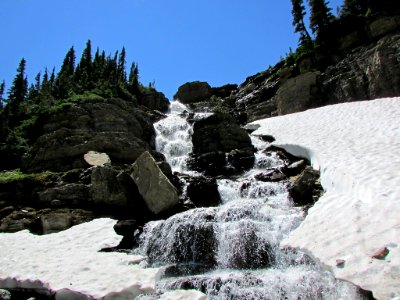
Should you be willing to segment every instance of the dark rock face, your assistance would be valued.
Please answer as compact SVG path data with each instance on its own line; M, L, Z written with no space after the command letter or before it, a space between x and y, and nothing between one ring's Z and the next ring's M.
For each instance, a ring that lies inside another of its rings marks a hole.
M241 170L251 167L254 161L254 152L250 138L244 129L237 124L234 118L227 114L220 113L216 113L206 118L198 121L193 125L193 134L192 138L193 144L193 160L191 165L209 174L221 174L224 172L223 168L227 166L225 153L230 153L227 159L232 163L232 167Z
M194 81L196 82L190 82L186 83L180 87L179 87L178 91L174 96L174 100L178 100L182 103L187 104L204 101L210 98L212 94L212 89L208 83L206 82Z
M319 98L317 83L318 72L310 72L308 73L302 74L293 78L289 79L281 85L275 97L277 102L278 114L282 115L302 111L313 106L317 106Z
M135 107L133 103L118 99L109 99L70 105L50 115L44 121L40 136L36 141L25 159L25 168L30 172L36 172L44 170L63 171L75 168L80 168L86 166L82 156L90 150L107 153L113 163L133 163L139 155L153 146L155 133L151 122L142 111Z
M302 172L301 174L296 177L289 188L289 195L293 200L296 205L305 205L313 203L312 193L314 192L314 188L316 184L316 182L319 177L319 172L313 169L308 165Z
M163 93L159 92L152 92L146 94L138 101L140 105L142 105L152 110L156 110L164 113L168 111L169 106L169 102L168 100Z
M187 184L187 196L192 203L197 207L204 207L217 206L221 203L221 199L218 190L218 186L215 178L208 177L202 176L191 177L186 179Z
M358 50L352 53L335 65L330 67L321 76L320 80L322 105L339 103L349 101L364 100L373 99L381 97L392 97L400 94L400 34L394 34L383 38L376 43Z
M213 267L216 263L215 255L217 243L214 231L214 216L215 212L210 207L205 209L197 210L194 215L189 212L174 216L165 221L158 223L151 231L147 233L149 238L147 242L145 251L151 264L156 265L159 263L171 263L177 265L188 264L200 266L208 269Z

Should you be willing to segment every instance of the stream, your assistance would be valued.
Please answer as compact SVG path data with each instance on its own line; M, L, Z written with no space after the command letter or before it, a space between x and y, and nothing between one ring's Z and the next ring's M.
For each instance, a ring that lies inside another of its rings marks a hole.
M288 196L288 181L272 182L258 181L254 176L267 168L280 168L285 163L272 151L264 151L269 145L257 137L251 136L252 142L257 151L254 167L240 176L218 177L217 182L222 204L217 207L196 208L177 214L165 220L153 221L146 224L140 238L140 246L134 252L147 256L144 266L166 267L165 277L157 284L157 293L161 294L167 290L178 289L196 289L208 295L208 299L366 299L354 285L335 279L331 273L323 269L302 252L280 248L280 242L293 230L298 227L304 218L304 211L299 207L295 207ZM193 147L191 137L193 130L191 124L187 122L185 112L190 110L178 102L172 102L169 115L155 124L156 134L156 150L164 154L173 171L190 176L201 175L189 169L187 162ZM194 114L194 120L206 117L209 114ZM146 295L139 299L155 299L156 295Z

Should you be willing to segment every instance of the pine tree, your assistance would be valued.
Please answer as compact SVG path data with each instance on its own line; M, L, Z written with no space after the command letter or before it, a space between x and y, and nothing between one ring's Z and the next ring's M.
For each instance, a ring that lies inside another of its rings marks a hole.
M34 101L36 99L40 92L41 88L41 73L39 72L35 77L35 84L31 84L31 85L28 92L28 98L30 101Z
M323 43L326 36L325 36L328 28L333 18L333 16L327 2L324 0L309 0L310 8L311 12L310 19L310 26L313 32L316 36L318 42Z
M5 89L5 82L4 79L0 85L0 109L2 109L4 105L4 99L3 97Z
M78 92L82 92L86 90L90 90L93 86L92 65L92 57L91 42L89 39L86 44L86 47L83 52L79 63L76 69L75 74L75 81L78 83L80 91Z
M65 57L59 73L57 75L55 79L54 86L54 94L56 98L63 99L67 98L74 90L74 83L75 63L75 59L76 59L74 47L71 47L67 53Z
M304 23L305 9L303 2L303 0L292 0L292 4L293 26L295 26L295 31L296 33L300 33L299 44L300 46L305 45L310 45L312 42L311 36L309 34Z
M119 56L117 70L118 77L118 81L121 82L125 83L126 81L126 73L125 69L126 63L126 54L125 47L123 47Z
M135 95L139 95L140 93L139 77L139 73L138 64L133 62L131 66L130 71L128 85L128 90L131 94Z
M17 69L17 74L14 79L8 93L8 103L10 106L10 113L12 116L11 124L14 125L16 124L19 113L19 109L21 104L23 103L27 96L28 90L28 83L27 78L25 74L26 64L26 59L22 58Z

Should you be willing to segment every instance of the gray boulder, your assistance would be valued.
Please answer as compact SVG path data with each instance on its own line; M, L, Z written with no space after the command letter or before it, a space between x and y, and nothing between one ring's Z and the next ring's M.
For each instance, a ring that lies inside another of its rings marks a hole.
M139 157L133 165L133 170L131 175L137 186L140 194L143 198L149 210L155 214L158 214L173 207L179 203L178 195L176 189L160 169L154 159L149 152L146 151Z

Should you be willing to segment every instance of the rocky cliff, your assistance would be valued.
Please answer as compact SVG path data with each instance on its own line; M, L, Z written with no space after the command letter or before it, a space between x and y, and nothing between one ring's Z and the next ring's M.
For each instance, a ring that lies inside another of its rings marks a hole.
M193 107L206 107L212 110L229 112L242 124L264 118L303 111L307 109L326 105L352 101L373 99L400 95L400 16L384 16L369 22L360 27L353 30L349 29L339 38L337 48L333 53L327 54L315 52L311 55L303 55L295 61L287 59L264 71L249 77L239 86L229 85L229 89L222 95L217 93L218 88L212 88L206 83L197 82L184 84L175 96L176 99L183 99Z

